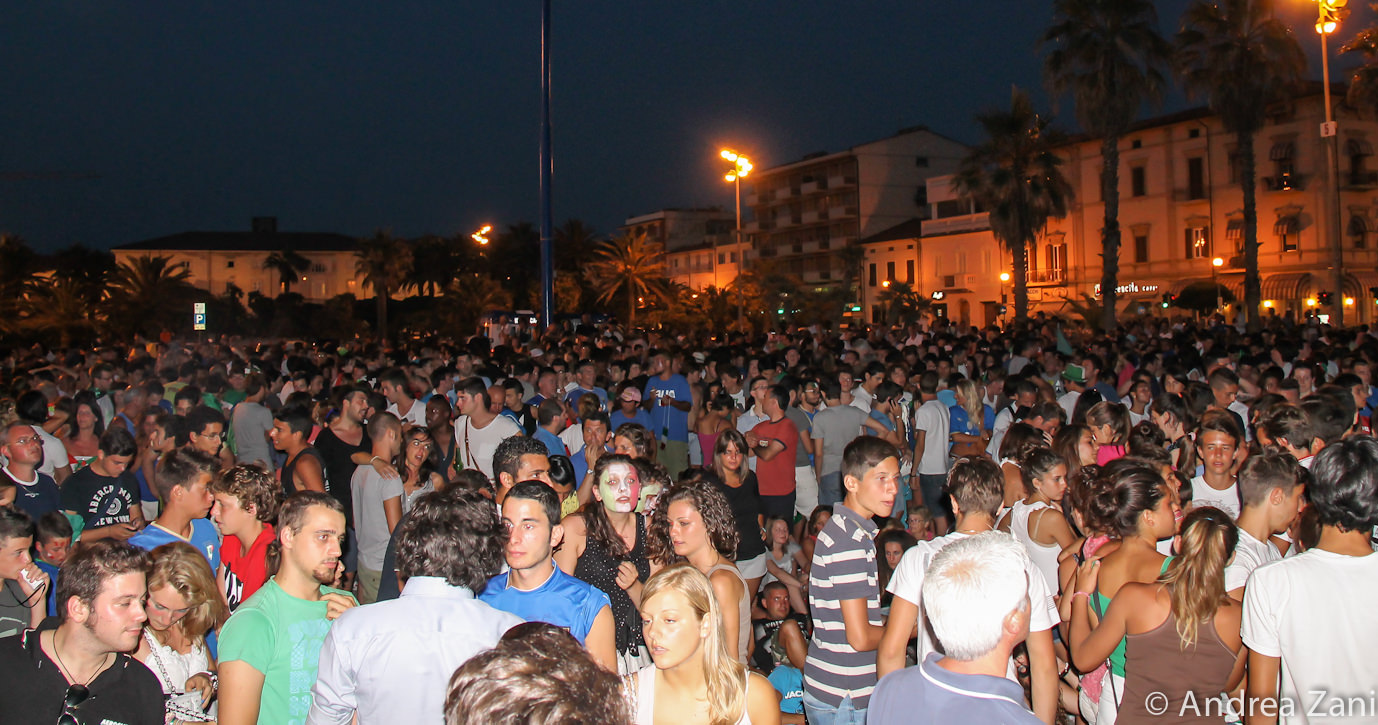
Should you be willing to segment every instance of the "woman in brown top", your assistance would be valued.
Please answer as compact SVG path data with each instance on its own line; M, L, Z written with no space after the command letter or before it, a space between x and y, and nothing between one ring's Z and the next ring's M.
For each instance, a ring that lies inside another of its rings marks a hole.
M1126 583L1119 589L1099 625L1092 631L1086 602L1077 602L1072 611L1070 638L1074 660L1080 666L1093 666L1108 657L1122 638L1127 638L1124 691L1116 725L1179 723L1220 723L1223 715L1219 696L1237 689L1244 673L1245 651L1240 640L1241 606L1225 595L1224 571L1233 554L1239 535L1230 517L1218 509L1207 507L1193 510L1182 523L1179 555L1170 561L1165 571L1155 583ZM1072 596L1078 599L1093 595L1101 562L1092 559L1080 567Z

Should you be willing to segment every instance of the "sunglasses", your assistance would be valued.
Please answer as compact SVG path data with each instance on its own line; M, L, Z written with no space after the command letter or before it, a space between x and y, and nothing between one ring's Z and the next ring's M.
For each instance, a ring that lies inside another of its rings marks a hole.
M71 684L64 695L64 706L63 711L58 720L56 725L80 725L79 721L71 711L89 699L91 695L90 690L86 686L79 684Z

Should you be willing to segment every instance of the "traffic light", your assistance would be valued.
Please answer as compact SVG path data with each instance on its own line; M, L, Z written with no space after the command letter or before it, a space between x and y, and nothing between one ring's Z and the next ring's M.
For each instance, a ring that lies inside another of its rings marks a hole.
M1370 293L1374 300L1375 305L1378 305L1378 286L1370 286L1369 289Z
M1322 291L1317 294L1317 299L1320 306L1330 306L1332 303L1332 293L1328 291Z
M1162 296L1161 307L1166 310L1171 304L1174 299L1172 295L1168 293L1164 293Z
M1007 314L1008 308L1006 304L999 304L997 308L999 315L1003 317Z

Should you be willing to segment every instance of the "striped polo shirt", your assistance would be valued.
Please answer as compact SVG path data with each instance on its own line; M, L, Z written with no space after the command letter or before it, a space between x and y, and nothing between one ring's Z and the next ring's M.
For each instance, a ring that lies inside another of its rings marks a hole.
M805 691L820 701L835 707L850 693L854 709L865 709L877 682L876 651L858 652L847 644L841 601L856 599L866 599L868 622L876 627L882 625L876 556L874 543L877 527L870 519L862 516L841 503L835 503L831 518L818 535L810 575L809 598L814 620L814 628L804 669Z

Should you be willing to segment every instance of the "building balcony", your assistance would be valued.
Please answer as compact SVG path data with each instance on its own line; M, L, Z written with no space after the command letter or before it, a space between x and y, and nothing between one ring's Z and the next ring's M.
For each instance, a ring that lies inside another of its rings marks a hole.
M924 236L933 236L989 229L989 212L982 212L974 214L964 215L922 221L921 233Z
M1065 267L1064 269L1046 269L1028 270L1027 275L1027 282L1029 286L1061 286L1067 284L1067 275Z
M1273 192L1298 191L1305 189L1306 176L1293 172L1271 176L1261 177L1265 190Z
M798 194L807 195L817 192L819 189L818 183L814 181L808 181L810 182L805 182L800 185Z
M856 176L838 174L827 177L827 188L834 189L850 186L855 186L857 182Z

